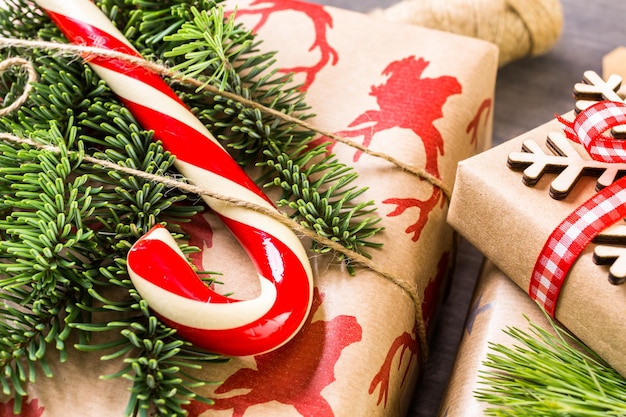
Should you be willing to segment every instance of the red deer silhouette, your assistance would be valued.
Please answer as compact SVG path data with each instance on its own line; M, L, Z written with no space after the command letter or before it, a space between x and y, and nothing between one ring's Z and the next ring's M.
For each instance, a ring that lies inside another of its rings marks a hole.
M405 351L409 350L410 354L404 373L402 383L403 384L405 380L412 363L414 356L416 356L419 348L416 337L417 331L417 325L415 325L411 333L404 332L393 341L388 351L386 358L378 372L372 380L369 389L369 394L373 394L377 387L380 385L380 389L377 401L377 405L384 401L385 407L388 399L392 364L396 353L400 350L400 366L402 363Z
M310 19L314 27L314 39L308 50L311 51L318 50L320 55L318 60L313 66L299 66L288 68L281 68L280 72L289 73L304 73L306 78L300 89L306 91L315 80L316 76L325 66L337 64L339 58L337 52L329 43L327 39L327 29L332 27L333 22L332 17L329 13L325 11L324 6L295 0L256 0L251 3L251 6L263 5L267 6L257 8L239 9L236 12L236 16L250 15L260 15L260 21L251 29L256 32L266 23L270 15L282 11L292 11L302 13Z
M447 277L451 271L451 252L444 252L441 257L438 263L436 276L428 282L429 283L425 289L422 301L422 313L425 323L427 329L431 319L439 303L441 294Z
M0 403L0 417L39 417L43 415L44 411L44 407L40 407L37 399L33 399L28 402L28 397L22 398L22 408L20 414L16 414L13 412L15 403L14 398L5 403Z
M316 288L313 300L312 312L300 333L286 345L276 351L255 357L257 370L246 368L240 369L226 379L215 392L219 394L227 393L237 389L248 389L247 393L226 398L217 399L213 406L194 401L187 407L189 417L197 417L207 410L233 410L232 417L242 417L247 409L253 405L276 401L283 404L292 405L302 417L333 417L334 413L328 403L321 395L322 390L335 380L334 368L344 348L361 340L362 330L355 317L342 315L328 321L320 320L311 323L311 319L323 301L323 297Z
M461 93L462 87L455 77L443 76L435 78L422 78L423 72L429 64L425 59L410 56L390 63L381 74L388 77L384 83L371 87L370 95L376 98L378 109L367 110L358 116L348 125L348 129L336 133L336 135L347 138L363 138L363 146L369 147L376 134L392 128L410 129L423 143L425 155L425 171L439 178L438 157L444 154L443 138L433 122L443 117L443 106L450 96ZM401 215L409 208L417 208L420 213L417 221L404 231L412 235L413 242L418 240L431 212L440 200L444 205L443 194L438 188L433 188L431 196L424 200L412 198L391 198L383 201L384 204L397 205L388 215L389 217ZM356 150L353 158L355 162L359 160L362 151ZM322 138L318 142L326 142L328 138ZM330 141L329 152L334 144Z
M431 196L425 200L421 200L413 198L390 198L383 201L384 204L391 204L396 205L396 208L386 215L390 217L398 216L404 213L407 209L414 208L419 208L419 214L418 218L414 223L409 225L404 231L408 234L413 233L412 241L418 241L422 231L426 224L430 213L439 201L442 208L445 204L446 200L442 198L443 194L440 189L434 187Z
M392 363L394 358L398 351L400 351L400 357L398 367L402 365L404 354L407 350L411 353L406 365L401 385L404 384L412 363L414 357L418 355L419 349L419 344L417 338L417 323L415 323L411 333L404 332L393 341L389 349L385 360L377 373L371 382L369 389L369 394L373 394L378 386L380 387L377 404L384 402L385 407L388 399ZM434 279L430 280L424 292L422 307L422 313L427 329L434 309L437 305L438 295L443 282L448 273L450 254L447 252L443 254L438 263L436 275Z
M434 78L422 78L422 73L430 63L422 58L416 59L413 55L403 59L392 62L383 70L382 75L388 76L387 81L380 85L371 87L370 95L376 98L379 110L368 110L358 116L349 124L349 128L356 127L356 129L348 129L335 134L348 138L363 137L363 145L368 148L376 133L393 128L409 129L414 132L424 143L426 155L426 163L425 170L434 175L438 175L438 154L444 154L443 139L433 123L443 117L442 108L449 96L461 93L461 86L455 77L445 76ZM354 158L356 162L359 158L362 151L356 151Z
M403 214L406 209L413 208L418 208L420 213L417 221L406 228L405 232L409 234L413 233L413 241L419 240L420 235L428 220L428 216L442 195L441 190L435 188L432 194L427 200L420 200L412 198L390 198L383 201L386 204L393 204L397 207L387 215L391 217ZM471 120L466 129L466 133L471 134L470 143L476 148L478 145L478 133L480 122L484 113L485 122L488 118L490 113L492 101L491 99L485 99L479 107L474 118ZM442 207L446 200L441 199Z

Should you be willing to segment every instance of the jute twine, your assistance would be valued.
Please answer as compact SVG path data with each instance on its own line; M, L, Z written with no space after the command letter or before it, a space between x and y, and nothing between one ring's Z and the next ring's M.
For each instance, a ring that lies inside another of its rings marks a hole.
M6 115L18 109L23 104L26 102L33 88L32 84L38 80L38 75L33 65L25 59L20 57L13 57L0 62L0 75L13 67L19 67L27 71L28 75L28 81L24 88L23 93L10 104L0 109L0 116Z
M523 57L534 56L547 52L560 37L563 25L562 8L559 0L404 0L385 9L372 10L371 14L393 21L408 23L486 40L497 45L500 50L499 64L503 65Z
M321 236L288 217L285 213L227 196L199 185L190 184L167 176L153 174L119 165L113 162L44 144L8 133L0 132L0 140L28 146L59 154L72 154L84 161L106 169L113 170L192 193L209 197L239 207L250 209L268 216L285 225L301 235L330 248L350 260L351 265L364 267L376 273L399 288L408 295L414 307L422 362L428 357L428 347L425 322L422 312L422 300L414 286L392 273L382 270L378 264L362 254L350 250L336 242ZM328 132L321 131L312 125L293 117L237 95L219 90L213 86L173 71L167 67L141 58L105 49L41 41L33 41L0 37L0 48L9 46L31 49L43 49L61 53L84 57L88 60L90 56L106 57L123 60L142 67L173 80L218 94L292 123L360 150L365 153L374 157L383 159L439 188L449 200L451 190L439 179L419 168L412 167L386 154L372 151L347 139ZM30 62L17 56L0 62L0 73L16 66L25 69L28 73L28 83L22 95L10 105L0 109L0 116L6 115L20 107L27 100L32 87L32 83L37 81L37 72Z

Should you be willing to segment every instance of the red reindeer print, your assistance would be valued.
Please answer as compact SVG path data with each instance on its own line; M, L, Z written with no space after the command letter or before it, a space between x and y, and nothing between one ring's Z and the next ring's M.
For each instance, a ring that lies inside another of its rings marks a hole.
M441 291L445 283L446 279L451 271L451 256L450 252L444 252L441 257L438 263L436 276L428 282L429 283L425 289L422 301L422 315L427 329L434 314L435 310L439 304Z
M27 397L22 400L22 404L21 411L18 415L14 413L14 406L16 400L12 399L5 403L0 403L0 417L38 417L42 416L44 411L44 407L40 407L37 399L33 399L29 401Z
M416 356L419 348L417 341L417 325L415 325L411 333L404 332L393 341L391 346L388 351L386 358L378 372L372 380L368 391L370 395L373 394L377 387L380 386L380 389L377 401L378 406L383 402L386 407L390 388L389 388L392 364L396 354L400 349L400 365L402 363L405 352L408 350L410 353L403 377L402 384L405 380L412 363L414 356Z
M248 15L259 15L261 20L251 29L255 32L259 30L267 21L271 14L283 11L291 11L302 13L309 18L314 27L314 38L312 43L308 49L311 52L317 50L320 55L318 60L314 65L308 66L297 66L289 68L281 68L280 72L289 73L304 73L305 79L300 89L305 92L313 83L317 75L321 70L328 65L336 65L339 59L337 51L329 44L327 37L327 29L332 28L333 22L332 17L321 5L295 0L256 0L251 3L251 7L261 5L262 7L254 7L246 9L239 9L235 12L237 16Z
M435 177L439 178L438 158L444 154L444 143L441 134L433 122L443 117L443 107L449 97L462 92L462 87L456 78L451 76L442 76L435 78L425 78L421 76L429 64L425 59L409 56L389 64L381 74L388 78L384 83L371 87L370 95L376 98L378 109L367 110L358 116L348 125L348 129L336 133L336 135L346 138L362 138L363 147L368 148L379 132L394 128L407 129L415 133L416 138L422 139L425 155L425 163L424 170ZM408 226L405 232L412 235L413 242L418 240L432 210L437 206L438 202L445 203L443 192L434 186L431 196L424 200L412 198L391 198L383 201L383 203L397 206L387 215L391 217L400 215L410 208L417 208L420 213L416 222ZM355 162L359 160L362 151L356 150L353 158Z
M197 417L206 410L233 410L232 417L242 417L249 407L273 401L292 406L302 417L334 417L333 411L322 395L322 390L335 380L334 368L343 350L348 346L361 340L362 330L355 317L342 315L328 321L320 320L312 322L312 318L324 299L316 288L314 296L311 314L300 333L286 345L275 351L255 357L257 369L242 368L226 379L216 391L219 395L239 389L247 389L247 393L226 398L215 399L215 405L208 405L198 402L192 402L187 408L189 417Z
M390 198L383 201L384 204L396 205L396 208L386 215L389 217L393 217L401 215L408 209L417 208L419 211L418 219L412 224L405 229L405 233L409 234L413 234L412 241L418 241L422 231L426 224L430 213L439 201L442 208L446 200L442 198L443 194L441 190L435 187L430 197L425 200L421 200L413 198Z
M434 125L435 121L443 117L442 109L449 96L461 93L461 86L455 77L445 76L434 78L422 78L422 73L430 63L422 58L416 59L413 55L403 59L392 62L383 70L382 75L387 76L387 80L381 85L371 87L370 95L375 97L379 108L366 111L354 119L347 127L355 129L348 129L335 133L339 136L350 138L363 137L363 146L368 147L377 133L393 128L409 129L415 133L424 143L426 154L426 165L425 170L433 175L438 175L438 155L444 153L443 138ZM356 151L354 157L355 163L361 157L361 151Z
M489 117L491 109L492 103L492 99L485 99L481 104L475 116L472 120L468 125L466 129L466 133L471 134L471 139L470 144L473 144L476 150L478 144L478 133L480 121L484 112L485 116L484 119L486 124Z
M383 402L385 407L388 399L391 371L393 360L399 350L400 356L398 367L402 365L404 355L407 350L410 354L404 372L401 383L402 386L405 381L412 364L414 357L418 355L419 350L419 346L417 334L417 321L411 332L404 332L393 341L390 347L383 363L379 370L372 380L369 389L369 394L373 394L380 385L380 389L377 400L377 405ZM435 307L441 285L448 273L450 254L446 251L439 260L435 278L430 280L424 292L423 301L421 306L426 328L428 328L430 318Z

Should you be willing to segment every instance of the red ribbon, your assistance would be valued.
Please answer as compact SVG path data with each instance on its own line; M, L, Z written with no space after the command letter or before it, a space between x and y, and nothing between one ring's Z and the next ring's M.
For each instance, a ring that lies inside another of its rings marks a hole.
M612 163L620 163L626 161L626 141L617 139L603 135L603 133L612 128L619 125L626 124L626 105L622 102L602 101L596 103L578 114L572 123L558 116L556 117L563 125L566 136L571 140L582 144L590 155L594 160Z
M558 298L563 284L571 267L587 245L602 231L626 217L626 177L623 177L599 192L576 209L554 230L547 240L535 264L528 290L530 296L554 318ZM606 162L626 162L626 142L602 135L609 129L622 124L626 124L626 103L603 101L595 104L578 114L573 123L556 116L563 125L567 138L582 144L593 159Z

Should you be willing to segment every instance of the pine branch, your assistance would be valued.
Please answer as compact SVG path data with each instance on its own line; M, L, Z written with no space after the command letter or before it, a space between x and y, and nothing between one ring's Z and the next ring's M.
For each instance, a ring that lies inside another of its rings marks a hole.
M350 186L357 176L353 169L338 161L332 154L327 155L326 145L310 146L316 133L298 128L289 123L237 102L208 92L185 95L185 100L191 104L201 120L210 125L218 138L227 142L229 147L238 151L236 155L243 166L256 161L259 167L265 168L260 178L266 187L278 187L283 193L277 204L293 208L292 217L304 226L361 254L369 256L365 249L380 246L369 239L382 229L376 226L381 219L374 216L375 207L372 201L360 203L353 202L367 190ZM174 35L166 36L164 40L180 43L163 56L170 58L185 57L173 68L189 76L197 77L223 90L237 94L303 120L311 117L302 95L293 84L291 76L278 74L272 53L260 54L253 34L234 22L234 15L224 18L222 8L216 7L209 11L191 8L193 20L184 23ZM325 252L328 248L314 246L318 250Z
M496 407L487 409L486 414L496 416L569 416L573 417L610 416L623 416L626 412L626 380L579 341L562 329L553 324L556 335L530 322L530 331L526 332L516 328L509 328L504 332L521 344L510 347L499 344L490 344L491 352L484 363L488 370L481 372L481 384L487 386L477 390L475 394L478 399Z
M108 332L113 329L120 330L118 339L104 341L98 344L90 343L76 345L78 349L84 351L111 351L101 358L105 360L123 360L125 366L114 374L102 376L106 379L123 378L131 380L133 384L126 412L127 415L148 416L153 414L167 416L185 414L183 406L193 399L211 403L208 399L197 396L193 391L207 384L205 380L200 380L186 372L201 369L201 364L207 362L215 363L226 360L216 355L209 355L194 351L190 344L174 337L175 331L165 326L154 316L135 290L131 288L131 305L125 306L123 301L112 301L100 296L96 297L104 304L98 310L110 309L113 304L120 310L126 312L129 307L138 315L97 323L92 322L74 325L79 329L92 332Z
M367 255L363 247L379 247L374 243L366 240L381 229L374 227L378 219L370 217L357 223L354 220L367 216L375 210L370 203L351 203L366 190L349 186L357 176L350 168L338 162L332 156L327 156L325 144L309 150L304 146L297 152L292 153L291 157L273 146L266 153L267 158L264 164L274 169L275 173L272 184L281 188L282 196L278 201L278 205L293 208L295 215L291 217L298 219L302 225L317 232L320 236L330 239L353 251ZM307 165L308 161L316 157L320 158L318 163ZM319 252L327 252L329 248L319 247Z

